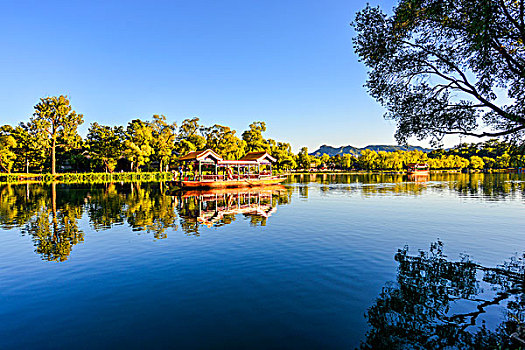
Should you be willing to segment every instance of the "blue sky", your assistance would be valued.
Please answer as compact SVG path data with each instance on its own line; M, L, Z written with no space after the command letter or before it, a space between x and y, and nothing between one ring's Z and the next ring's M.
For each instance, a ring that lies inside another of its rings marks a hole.
M233 127L240 135L252 121L265 121L268 126L267 137L290 142L296 152L303 145L312 150L322 144L341 145L394 144L395 124L382 118L383 110L364 90L366 71L353 52L351 40L353 32L349 25L357 11L366 5L366 1L338 0L310 1L234 1L230 0L214 1L0 1L0 123L14 124L28 119L41 96L69 94L74 109L85 116L85 124L80 128L84 135L90 122L125 124L135 118L150 119L153 114L164 114L170 120L179 122L188 117L198 116L204 124L211 125L217 123ZM370 1L390 11L394 1Z

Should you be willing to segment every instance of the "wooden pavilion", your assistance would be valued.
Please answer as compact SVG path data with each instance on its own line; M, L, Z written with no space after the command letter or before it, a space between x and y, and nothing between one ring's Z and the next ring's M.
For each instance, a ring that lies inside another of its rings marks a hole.
M186 164L186 166L191 164L194 172L179 177L179 185L184 188L192 188L201 187L208 188L256 186L281 183L286 178L272 175L272 164L277 160L266 152L252 152L247 154L239 160L225 160L213 150L208 150L192 152L178 159Z

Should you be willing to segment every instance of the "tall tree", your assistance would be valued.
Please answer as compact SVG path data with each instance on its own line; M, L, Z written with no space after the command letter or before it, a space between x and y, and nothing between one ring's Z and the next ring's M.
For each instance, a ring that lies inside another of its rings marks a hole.
M282 142L276 142L272 139L268 139L268 143L272 146L270 152L273 157L276 158L276 163L277 169L289 169L297 167L294 155L291 148L290 144Z
M16 155L14 151L17 144L15 139L12 135L13 128L9 125L5 125L0 127L0 168L10 174Z
M35 111L30 122L35 129L45 135L43 147L51 150L51 173L56 174L56 146L68 147L78 141L77 127L83 123L83 115L75 112L70 105L70 100L65 96L61 95L57 97L49 97L41 98L39 103L34 107Z
M195 117L193 118L184 120L180 126L176 144L176 150L179 155L182 156L190 152L203 150L206 146L206 140L200 133L201 128L202 128L199 124L199 118Z
M248 152L270 151L270 146L261 134L266 131L266 126L265 122L259 122L254 122L249 125L249 130L244 131L242 135L243 140L246 142L247 153Z
M155 153L152 146L154 142L153 135L153 130L150 124L140 120L140 118L132 121L128 124L125 137L126 137L124 144L125 148L124 153L125 157L131 162L132 171L135 165L135 171L139 171L140 166L144 165L150 161L150 156Z
M445 134L460 134L481 137L511 135L518 138L524 136L525 124L525 7L523 0L399 0L392 16L388 16L378 7L368 6L357 14L353 25L358 35L354 39L354 47L361 60L370 69L366 85L371 95L387 109L386 118L395 120L397 124L396 139L404 143L410 137L440 141Z
M205 128L201 128L202 133L206 140L206 147L211 149L226 159L233 160L241 158L244 154L246 145L245 141L240 139L235 135L237 131L232 130L228 127L216 124L211 127Z
M159 171L168 170L169 164L171 160L175 159L173 152L175 148L176 134L177 127L176 123L169 124L164 115L153 115L153 120L151 124L153 131L154 140L153 144L154 150L154 157L159 163Z
M313 157L308 154L308 148L303 146L297 156L297 164L300 168L308 170L310 167L312 160Z
M116 126L112 127L98 124L99 123L93 122L88 130L87 141L87 145L91 159L97 163L102 163L106 172L113 172L117 164L118 160L122 155L124 138L124 132L122 126Z
M15 151L17 155L14 166L17 171L29 173L31 168L41 170L43 169L46 158L46 150L43 146L45 143L45 135L41 133L31 124L19 123L11 132L11 134L15 139L17 145Z

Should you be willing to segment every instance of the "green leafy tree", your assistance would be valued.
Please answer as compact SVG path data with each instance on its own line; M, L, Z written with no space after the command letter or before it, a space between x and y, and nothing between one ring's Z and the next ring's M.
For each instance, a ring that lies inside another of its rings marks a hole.
M124 155L131 163L131 170L139 171L140 167L150 162L150 157L154 154L154 150L152 146L155 142L152 128L150 124L142 121L139 118L130 122L127 127L124 144L125 149L124 151Z
M439 139L448 134L460 134L480 137L510 135L521 137L525 128L525 25L523 1L496 0L399 0L392 16L388 16L378 7L368 6L357 14L353 25L358 35L354 39L354 47L361 60L370 69L366 85L371 95L387 109L386 118L395 120L397 124L396 139L403 143L410 137Z
M171 161L175 160L174 152L175 148L177 126L176 123L167 123L165 115L154 115L151 124L153 131L154 140L153 144L154 150L154 159L159 162L159 171L168 170Z
M470 160L470 168L475 169L482 169L484 166L485 165L483 160L481 157L477 156L471 156L469 162Z
M377 152L376 152L372 150L366 149L361 152L361 154L358 158L358 163L361 169L370 170L376 169L377 167L377 160L378 156Z
M211 127L206 128L206 127L201 128L201 131L206 140L206 147L213 150L225 159L233 160L241 158L245 154L246 142L240 139L235 135L236 131L232 130L228 127L216 124Z
M329 163L330 157L328 154L325 153L321 155L320 160L321 164L323 164L327 165Z
M35 111L30 121L31 127L43 134L42 143L42 147L51 150L51 173L56 175L56 150L57 146L68 147L73 147L78 141L77 127L83 123L83 115L75 112L70 105L69 99L62 95L57 97L49 97L41 98L39 103L34 107Z
M353 167L357 160L353 155L349 154L344 154L342 158L342 167L345 169L350 169Z
M496 158L496 164L498 168L507 168L510 166L510 162L511 158L509 154L507 152Z
M291 148L290 144L282 142L276 142L273 140L269 139L268 142L271 146L270 153L276 160L276 165L277 169L287 169L285 170L296 168L297 166L294 155Z
M42 146L45 144L45 135L41 133L31 124L20 123L19 125L15 127L11 134L15 139L17 144L16 151L17 157L15 161L15 167L20 171L24 171L29 174L30 169L37 169L42 171L46 158L46 148Z
M484 163L485 168L490 169L494 168L496 163L495 159L488 157L484 157L482 158Z
M0 168L1 168L8 173L10 173L16 157L14 150L17 145L15 138L11 134L13 129L10 125L5 125L0 128Z
M87 137L87 146L91 157L94 162L103 164L106 172L113 172L117 164L118 159L122 156L124 137L124 132L122 126L116 126L112 127L99 124L95 122L90 125Z
M260 152L264 151L269 152L270 146L261 134L266 131L266 126L265 122L253 122L253 123L249 125L249 130L244 131L242 135L242 139L246 142L246 152Z
M201 126L199 124L199 118L196 117L191 119L187 119L183 121L180 127L175 148L178 154L182 156L190 152L204 150L206 146L206 140L200 133Z
M297 157L297 163L300 168L305 169L310 169L311 162L313 157L308 154L308 148L306 147L302 147Z

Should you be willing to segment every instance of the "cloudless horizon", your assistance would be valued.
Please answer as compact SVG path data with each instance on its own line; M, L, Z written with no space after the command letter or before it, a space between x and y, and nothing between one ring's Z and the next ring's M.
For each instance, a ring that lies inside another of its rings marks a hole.
M305 145L312 151L324 143L333 146L353 145L362 147L371 144L394 144L395 123L383 119L384 109L369 96L363 85L366 79L366 69L353 52L351 23L356 12L366 6L366 1L339 0L319 1L268 1L264 2L228 0L219 2L202 0L198 1L102 1L82 2L34 1L4 2L0 14L2 49L1 59L0 116L1 123L15 124L28 120L41 97L63 94L68 95L75 110L85 116L79 132L84 136L91 122L112 125L124 125L136 118L148 120L155 114L162 114L179 124L184 119L196 116L206 125L221 124L236 129L239 137L252 121L265 121L267 125L266 137L291 143L295 152ZM390 11L395 1L372 1L372 5L380 4L383 9ZM427 142L414 141L410 144L426 146Z

